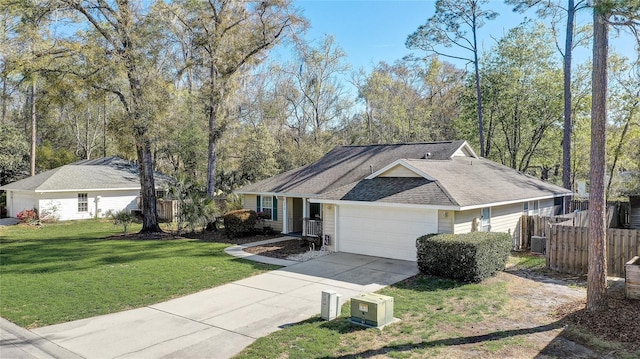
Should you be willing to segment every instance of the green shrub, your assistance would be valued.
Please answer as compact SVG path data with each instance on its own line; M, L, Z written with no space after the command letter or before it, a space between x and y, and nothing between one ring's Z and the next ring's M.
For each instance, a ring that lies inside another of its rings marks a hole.
M464 234L442 234L421 236L417 241L417 260L420 271L427 274L470 282L479 282L504 269L512 247L511 235L505 233L483 232L473 232Z
M229 236L236 237L246 234L254 232L257 220L257 215L255 211L247 209L241 209L229 212L228 212L223 216L223 220L225 231Z
M128 228L130 224L135 220L134 215L129 212L125 210L115 211L116 212L109 210L106 215L113 221L114 225L123 225L123 233L127 233Z

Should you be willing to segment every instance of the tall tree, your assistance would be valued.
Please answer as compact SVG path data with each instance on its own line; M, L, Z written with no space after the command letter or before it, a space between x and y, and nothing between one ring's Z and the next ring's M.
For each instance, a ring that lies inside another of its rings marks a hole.
M563 138L562 143L563 147L562 178L563 188L572 189L571 172L571 144L573 124L572 117L572 70L573 50L575 46L574 38L576 34L575 17L578 10L588 7L585 0L566 0L566 7L562 6L563 0L506 0L507 3L515 6L514 10L522 12L529 8L538 7L538 14L542 16L552 16L552 23L555 29L556 17L559 12L566 12L566 22L564 34L565 39L564 44L564 51L558 46L563 59L563 74L564 110L563 112L564 124ZM568 210L568 205L569 197L565 197L565 210Z
M607 300L606 293L607 285L606 276L607 272L606 249L606 204L605 187L606 151L607 97L608 89L608 33L610 24L628 29L636 38L636 46L640 45L640 0L619 1L615 0L596 0L593 5L593 59L592 82L592 109L590 175L589 220L589 248L587 298L586 308L590 311L597 311L607 308Z
M315 46L305 43L299 43L296 47L296 61L286 66L285 72L292 81L289 91L286 95L292 117L291 126L311 134L313 141L317 143L320 139L320 135L329 125L334 124L340 119L347 106L342 85L339 76L345 73L350 68L344 61L346 54L336 43L333 36L326 36L321 43Z
M609 166L606 194L607 198L629 192L630 188L620 188L616 191L614 184L621 177L618 173L620 169L626 169L631 177L639 169L631 158L636 158L638 150L634 151L640 140L640 77L636 71L640 71L640 62L636 62L632 68L627 59L611 55L609 75L611 79L609 102L611 109L609 123L610 130L607 141L610 145L607 150Z
M410 48L417 48L432 54L473 63L477 101L477 112L480 152L481 157L489 156L485 151L485 144L484 127L482 113L482 103L481 82L479 64L479 49L477 37L478 31L487 20L492 20L499 14L491 10L482 8L489 0L437 0L435 15L428 19L426 24L420 26L417 31L410 35L406 41L406 46ZM469 55L441 52L439 46L450 48L454 46Z
M143 224L141 233L161 232L158 222L156 203L155 186L150 129L153 122L153 111L148 104L146 96L150 89L144 77L149 71L148 61L153 50L149 45L153 45L151 38L154 29L149 23L145 8L126 0L109 1L71 0L60 0L67 8L86 21L86 25L100 35L100 40L94 42L93 45L101 45L101 48L90 49L94 53L85 55L101 56L96 61L98 66L102 66L117 75L125 74L125 82L112 81L107 83L102 83L106 76L89 83L94 87L117 95L125 111L126 123L133 134L140 173L142 200ZM91 68L91 74L105 74L102 68ZM92 80L87 75L85 79Z
M211 0L207 2L182 0L174 2L169 8L175 18L193 38L193 49L196 53L194 63L204 71L205 75L200 91L205 101L205 110L209 125L208 146L207 193L212 198L216 191L216 177L217 145L226 127L228 119L228 99L234 88L236 75L262 61L267 51L280 42L306 27L306 23L294 10L290 0L259 1L241 2L230 0Z
M554 56L549 29L541 24L530 24L524 23L510 30L491 50L482 60L483 94L485 104L484 109L488 124L488 130L492 131L490 144L492 151L490 158L523 172L534 166L541 168L541 177L548 179L547 173L557 165L555 142L562 118L561 86L559 79L561 74Z
M593 59L592 82L592 108L590 170L589 213L589 249L588 272L587 309L591 311L599 310L607 307L607 299L606 294L607 284L606 275L607 271L606 250L606 203L604 183L605 178L606 144L607 91L608 83L607 79L608 63L608 11L601 6L601 2L596 2L593 11Z

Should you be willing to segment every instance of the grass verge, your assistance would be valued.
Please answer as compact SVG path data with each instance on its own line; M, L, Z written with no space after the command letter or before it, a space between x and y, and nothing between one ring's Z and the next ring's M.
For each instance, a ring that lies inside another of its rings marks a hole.
M21 225L0 229L0 316L24 327L31 328L59 323L144 306L199 291L263 272L277 267L237 259L224 253L225 244L190 240L104 240L108 236L119 234L121 229L106 221L89 220L49 224L38 227ZM132 226L131 230L139 230L139 226Z
M394 315L403 320L382 330L361 328L348 322L349 310L348 304L343 306L341 317L331 322L322 321L318 316L259 339L239 355L238 358L301 358L384 357L401 358L437 356L448 340L455 340L456 332L462 332L473 323L481 321L497 312L501 312L504 304L508 299L504 283L492 281L481 284L463 284L450 280L419 275L379 291L380 294L394 296ZM486 350L494 351L511 338L499 339L493 341ZM442 334L445 325L453 336Z

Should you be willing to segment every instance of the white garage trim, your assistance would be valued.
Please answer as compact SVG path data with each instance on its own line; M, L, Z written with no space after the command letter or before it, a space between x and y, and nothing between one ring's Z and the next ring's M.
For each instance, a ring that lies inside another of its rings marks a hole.
M415 242L417 238L423 235L438 232L438 211L433 209L397 208L391 210L387 207L341 205L336 213L336 250L338 251L382 257L416 261L416 249Z

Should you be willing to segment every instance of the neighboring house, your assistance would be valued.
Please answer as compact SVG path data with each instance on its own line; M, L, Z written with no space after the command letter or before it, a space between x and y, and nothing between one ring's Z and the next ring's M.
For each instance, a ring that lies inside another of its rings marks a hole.
M465 141L337 147L314 163L241 188L236 192L243 195L244 208L256 210L266 215L268 224L277 231L322 237L330 250L416 261L415 239L423 235L433 233L465 233L473 230L507 232L516 236L522 214L554 215L563 212L563 197L572 195L571 191L542 181L491 161L479 158Z
M53 214L60 220L85 219L105 216L108 211L133 210L138 210L141 189L138 166L130 162L117 157L111 157L92 160L84 160L50 170L0 187L0 189L8 192L6 197L8 216L15 217L20 212L26 209L36 209L40 215ZM170 182L171 178L156 172L155 177L156 189L162 189Z

